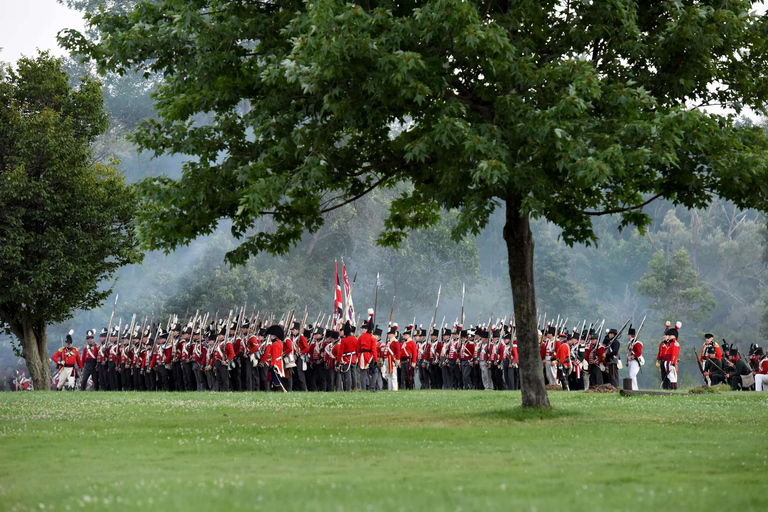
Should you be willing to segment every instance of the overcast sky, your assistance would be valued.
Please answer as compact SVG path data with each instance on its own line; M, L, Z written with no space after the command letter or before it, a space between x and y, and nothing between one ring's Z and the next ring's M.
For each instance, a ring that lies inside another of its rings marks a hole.
M59 30L66 28L83 29L84 23L80 12L70 10L55 0L0 0L0 61L15 62L21 55L34 56L38 48L42 50L49 50L56 55L63 55L67 53L57 45L56 36Z

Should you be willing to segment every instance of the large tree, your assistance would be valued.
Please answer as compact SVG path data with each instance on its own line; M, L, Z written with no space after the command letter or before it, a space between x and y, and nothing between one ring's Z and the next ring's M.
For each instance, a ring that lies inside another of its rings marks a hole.
M434 225L444 208L460 211L453 236L479 233L496 207L506 208L505 237L519 341L523 406L548 406L537 348L531 217L544 217L560 227L566 243L596 242L591 220L598 215L621 214L622 226L644 227L650 220L642 207L660 196L687 207L703 207L714 193L727 197L739 206L767 210L766 138L760 130L734 126L733 119L701 109L712 103L739 110L746 104L763 113L767 91L766 19L750 13L751 1L500 1L496 0L302 1L162 0L138 3L128 14L97 13L88 20L94 39L70 30L61 41L76 53L95 59L101 71L161 73L165 80L155 94L158 118L142 124L134 139L142 148L158 153L192 154L181 179L156 179L145 181L140 230L148 247L170 250L214 229L221 218L233 219L232 232L243 242L226 257L235 264L262 250L284 254L304 232L314 232L323 224L323 215L378 188L409 181L413 188L392 203L379 243L396 246L411 229ZM272 231L253 229L255 220L271 215L277 223Z
M100 304L111 291L98 286L123 264L140 261L141 257L132 228L135 198L122 177L113 167L93 163L90 147L96 137L107 129L107 117L103 110L101 85L86 77L73 90L59 60L44 53L34 59L21 58L15 69L9 67L0 83L0 284L0 328L17 338L36 390L45 390L49 387L50 373L47 344L47 325L69 319L75 309L90 309Z

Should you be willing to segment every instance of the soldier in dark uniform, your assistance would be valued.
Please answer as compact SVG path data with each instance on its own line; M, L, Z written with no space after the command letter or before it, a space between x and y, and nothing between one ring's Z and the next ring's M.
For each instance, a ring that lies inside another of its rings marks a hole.
M742 376L747 376L751 374L751 368L739 356L738 349L732 347L724 356L723 361L723 369L726 373L727 382L730 384L731 390L735 391L743 389L742 384Z
M154 370L157 376L157 390L169 391L169 383L171 379L170 371L166 366L166 364L170 364L170 355L169 353L172 349L171 343L168 342L168 332L161 328L159 328L157 339L158 346L156 350Z
M716 359L717 351L716 347L712 344L706 346L706 352L703 357L705 362L704 369L705 375L709 377L710 385L717 385L726 382L727 378L724 370L720 365L720 360Z
M603 382L612 384L614 387L618 387L618 369L617 365L620 355L619 353L620 347L619 341L616 337L619 332L615 329L610 329L603 340L605 347L604 364L606 369L603 373Z

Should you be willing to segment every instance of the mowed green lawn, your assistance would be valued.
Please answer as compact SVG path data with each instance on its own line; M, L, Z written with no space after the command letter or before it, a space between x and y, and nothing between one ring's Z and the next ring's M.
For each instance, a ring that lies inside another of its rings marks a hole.
M4 393L0 393L0 510L280 510L363 511L374 510L644 510L766 510L768 482L768 393L729 393L694 395L621 397L617 394L549 393L555 410L548 414L524 414L519 410L520 393L422 391L410 392L294 394Z

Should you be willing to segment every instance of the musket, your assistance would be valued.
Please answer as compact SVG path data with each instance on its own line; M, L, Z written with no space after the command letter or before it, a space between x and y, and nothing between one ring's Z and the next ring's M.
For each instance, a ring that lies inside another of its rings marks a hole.
M463 283L462 286L462 295L461 316L461 325L463 328L464 321L465 319L464 314L465 294L465 283Z
M115 301L113 305L113 310L110 319L109 325L107 331L107 337L103 347L101 347L102 353L105 355L105 361L108 354L106 347L109 343L109 340L116 310L116 306L118 301L119 294L116 294Z
M189 311L189 307L188 307L185 313L183 325L184 323L185 327L188 323L189 317L188 315Z
M700 372L704 381L705 387L709 388L709 382L700 364L698 363L700 360L695 348L692 348L693 351L695 356L696 365Z
M389 320L389 327L392 327L392 320L395 304L396 295L395 297L393 294L393 300L390 313Z
M132 316L131 323L129 329L129 341L128 348L130 348L132 341L136 318L135 312ZM122 352L123 356L127 357L127 353L126 348L122 347Z

